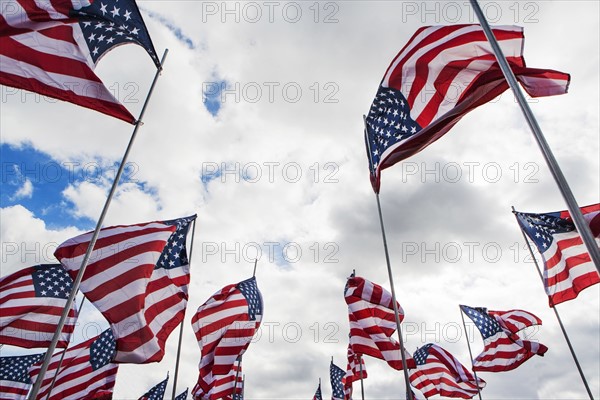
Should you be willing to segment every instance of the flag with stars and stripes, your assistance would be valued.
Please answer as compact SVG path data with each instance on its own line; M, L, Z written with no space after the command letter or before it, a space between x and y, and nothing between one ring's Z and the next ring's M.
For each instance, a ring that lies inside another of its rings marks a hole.
M482 379L477 378L450 353L438 345L429 343L418 349L413 355L416 365L415 369L410 370L409 377L412 386L417 389L427 398L437 394L445 397L469 399L478 394L478 385L480 389L484 388L486 383Z
M136 120L94 73L97 62L108 51L116 46L132 43L142 46L152 58L156 66L161 66L139 10L134 0L60 0L38 1L10 0L10 6L3 7L0 22L0 84L30 91L92 109L132 123Z
M139 400L163 400L165 392L169 377L167 374L167 378L153 387L146 393L141 397L140 396Z
M0 307L2 311L0 315L0 344L5 344L28 348L49 347L71 290L73 281L65 269L59 264L45 264L26 268L0 279ZM77 315L74 303L67 316L57 347L66 348L75 326Z
M189 388L186 388L186 390L177 396L176 396L174 400L186 400L188 395Z
M244 281L226 286L218 291L199 307L197 312L192 319L192 325L201 350L201 356L198 381L192 392L195 399L214 400L233 394L234 384L234 366L248 347L256 331L260 326L263 314L263 301L254 276Z
M541 325L541 320L531 313L521 310L499 311L488 311L484 308L473 308L461 304L461 309L474 323L482 335L484 347L482 353L477 356L473 363L473 371L499 372L513 370L535 355L543 356L549 348L538 342L521 339L517 333L527 327Z
M323 400L321 389L321 385L320 382L315 393L313 397L313 400Z
M0 357L0 400L19 399L25 399L33 383L29 375L28 371L32 364L39 362L43 358L44 353L32 355Z
M92 252L80 288L87 298L99 309L109 322L117 340L117 352L113 362L134 363L140 364L160 361L164 355L165 341L183 319L187 304L190 275L186 244L189 227L196 215L169 221L159 221L127 226L118 226L103 228ZM74 278L77 274L91 238L91 232L68 240L57 248L55 255Z
M353 382L358 381L362 379L366 379L368 376L364 360L363 360L361 355L355 354L353 350L351 345L349 343L347 351L347 365L345 378L344 393L347 399L351 399L353 391Z
M508 88L490 45L480 25L425 26L418 30L394 59L386 71L366 119L366 138L372 185L375 192L379 192L381 171L417 153L440 138L460 120L466 113L498 96ZM503 26L492 29L517 78L532 97L566 94L570 78L568 74L550 70L526 68L522 53L524 37L523 28L515 26Z
M330 381L332 389L332 400L345 400L344 388L345 384L345 371L331 362L330 365Z
M64 358L60 363L62 352L56 353L52 357L36 399L41 400L47 398L55 375L57 375L48 400L79 399L111 398L117 373L118 365L110 361L114 358L116 342L110 329L97 336L65 350ZM38 377L42 362L40 361L32 366L29 370L30 377L34 382Z
M600 276L580 236L568 211L539 214L516 212L517 219L521 228L535 244L544 261L544 285L551 306L576 298L581 291L600 282ZM591 231L597 242L600 237L600 203L580 208Z
M399 370L403 369L400 344L392 336L397 329L391 293L380 286L361 277L352 276L348 278L345 290L345 300L348 306L350 325L350 344L355 354L364 354L384 360L393 368ZM400 323L404 317L404 311L398 302L397 307ZM415 363L407 352L405 358L409 367Z

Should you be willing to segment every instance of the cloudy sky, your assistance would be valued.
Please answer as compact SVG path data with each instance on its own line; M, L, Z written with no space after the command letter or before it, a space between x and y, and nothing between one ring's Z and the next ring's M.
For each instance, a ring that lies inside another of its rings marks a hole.
M190 299L185 325L178 392L195 384L200 353L189 322L196 308L221 287L251 277L254 258L258 258L257 278L265 303L263 326L243 361L247 399L311 399L321 377L325 397L329 397L329 360L345 369L348 327L343 291L346 278L352 272L389 288L375 198L369 182L362 123L389 62L419 26L477 22L466 2L336 1L328 2L233 2L138 1L158 54L170 50L122 181L104 225L126 224L198 214L193 248ZM513 372L480 374L487 382L484 399L586 399L587 395L511 211L548 212L566 208L512 94L508 92L465 117L446 136L416 156L383 172L381 198L397 295L406 315L403 331L409 351L435 341L469 366L467 339L477 354L483 344L471 325L468 340L462 329L459 304L502 310L521 308L540 316L544 325L529 335L550 347L545 357L535 357ZM2 277L25 266L56 261L51 256L58 243L94 227L133 127L99 113L2 86L1 117L2 185L1 197ZM599 91L599 3L590 1L485 2L481 4L491 23L524 25L526 35L524 54L529 66L565 71L573 75L568 95L528 100L580 205L596 203L600 199ZM595 397L600 396L599 331L600 285L557 307ZM96 73L134 115L138 114L154 74L154 65L141 47L132 45L115 48L100 61ZM177 334L169 339L166 357L155 365L121 365L113 398L136 399L174 370ZM404 376L379 360L367 358L366 398L404 399ZM75 342L108 327L90 306L82 314ZM23 354L21 349L4 347L2 355Z

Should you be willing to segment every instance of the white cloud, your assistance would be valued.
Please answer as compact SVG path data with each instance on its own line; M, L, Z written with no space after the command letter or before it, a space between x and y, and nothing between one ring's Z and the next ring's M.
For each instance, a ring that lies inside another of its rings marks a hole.
M33 194L34 188L32 183L30 179L29 178L25 178L24 182L23 180L23 185L16 190L14 194L10 197L10 200L13 201L22 199L27 198L31 198Z

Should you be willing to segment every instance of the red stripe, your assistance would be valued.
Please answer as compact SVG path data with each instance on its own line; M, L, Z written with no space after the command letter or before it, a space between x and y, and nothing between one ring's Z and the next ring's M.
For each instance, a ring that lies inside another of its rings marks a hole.
M4 72L0 72L0 84L25 90L43 95L52 98L68 102L96 111L122 120L131 124L135 123L135 119L123 105L96 98L83 97L76 94L70 90L61 90L34 79L26 78L17 75Z
M139 230L135 230L125 231L119 233L111 234L107 230L129 227L123 226L115 226L108 228L104 228L101 232L94 246L94 252L103 251L104 248L109 248L110 253L116 253L118 250L110 247L115 245L122 246L127 244L129 240L142 236L149 235L153 233L166 232L174 232L177 228L173 226L156 227L152 226ZM89 241L79 243L71 244L67 241L58 247L54 254L58 260L65 258L75 258L85 254L89 245ZM152 224L152 222L145 224L133 225L130 227L137 227L145 225ZM155 248L161 251L166 241L163 241L163 246ZM123 250L119 247L118 251ZM95 257L98 258L97 254ZM90 234L91 232L86 233Z
M412 108L418 96L421 96L429 75L429 63L441 53L449 49L468 45L477 42L488 42L482 29L466 33L443 42L436 47L430 50L417 59L414 63L414 67L415 71L413 76L414 80L409 94L407 98L409 104ZM516 38L521 36L519 32L507 31L501 31L493 30L498 41ZM421 124L418 117L417 120L422 127L428 124ZM402 69L397 69L398 73L402 73ZM422 48L425 46L416 46Z
M27 64L36 66L50 73L54 73L69 76L94 82L101 83L100 80L86 63L59 55L46 53L27 46L16 40L11 37L0 37L0 54ZM73 29L69 27L66 29Z

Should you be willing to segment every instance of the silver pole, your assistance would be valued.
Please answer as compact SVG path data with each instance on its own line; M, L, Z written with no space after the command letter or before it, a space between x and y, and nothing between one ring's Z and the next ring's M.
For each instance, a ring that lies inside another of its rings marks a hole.
M185 308L184 310L184 317L180 323L179 338L177 353L176 359L176 363L174 377L172 395L172 400L175 400L178 376L181 348L183 332L185 316ZM193 219L192 232L190 246L190 250L188 258L188 264L191 271L191 266L193 250L194 237L195 233L196 219Z
M239 375L239 374L241 367L241 355L238 359L238 366L235 377L234 382L233 393L234 397L237 392L237 382Z
M360 371L360 376L361 390L362 400L365 400L364 392L363 377L362 357L361 355L357 355L358 361L359 361Z
M50 400L51 393L55 385L56 380L62 366L62 364L68 348L68 346L66 347L62 353L57 368L56 372L52 380L47 396L46 395L46 400ZM85 296L83 296L82 300L78 309L78 314L79 314L82 308L85 301Z
M254 267L253 273L253 277L255 277L257 265L257 258L255 258Z
M571 343L555 305L549 296L549 301L552 308L554 312L564 337L566 341L581 378L590 399L594 400L592 393L574 350ZM545 287L543 274L542 273L529 241L523 230L520 225L517 219L517 223L525 241L529 250L531 256L534 261L538 275L542 281L542 285ZM511 208L516 219L517 218L516 214L514 207Z
M397 332L399 339L401 356L406 388L408 393L409 400L414 400L413 394L410 388L410 384L405 354L405 350L402 338L402 334L398 310L393 279L389 254L385 231L380 202L379 193L375 193L382 236L387 267L388 275L390 283L394 314L397 328ZM372 164L370 143L367 132L366 118L363 114L364 130L370 161L370 172L373 173L372 168Z
M508 84L511 88L527 121L550 170L566 203L575 225L599 273L600 273L600 251L569 186L534 116L518 84L517 80L508 63L477 1L478 0L469 0L479 20L485 34L495 54L496 58Z
M161 65L156 73L148 94L141 110L139 118L136 122L128 145L124 154L121 162L99 218L76 278L73 282L73 286L64 308L56 330L50 345L47 351L39 373L35 383L29 395L29 400L35 400L48 367L50 360L58 342L61 332L63 328L70 308L74 301L76 293L79 289L88 262L102 226L105 217L116 189L135 139L139 128L143 124L142 119L156 83L163 69L164 62L168 52L168 48L162 56Z
M481 392L479 384L479 380L477 376L476 372L474 369L474 361L471 348L469 339L464 318L464 315L459 305L459 308L465 333L465 335L467 342L473 373L475 378L476 384L478 391L479 399L482 400Z

